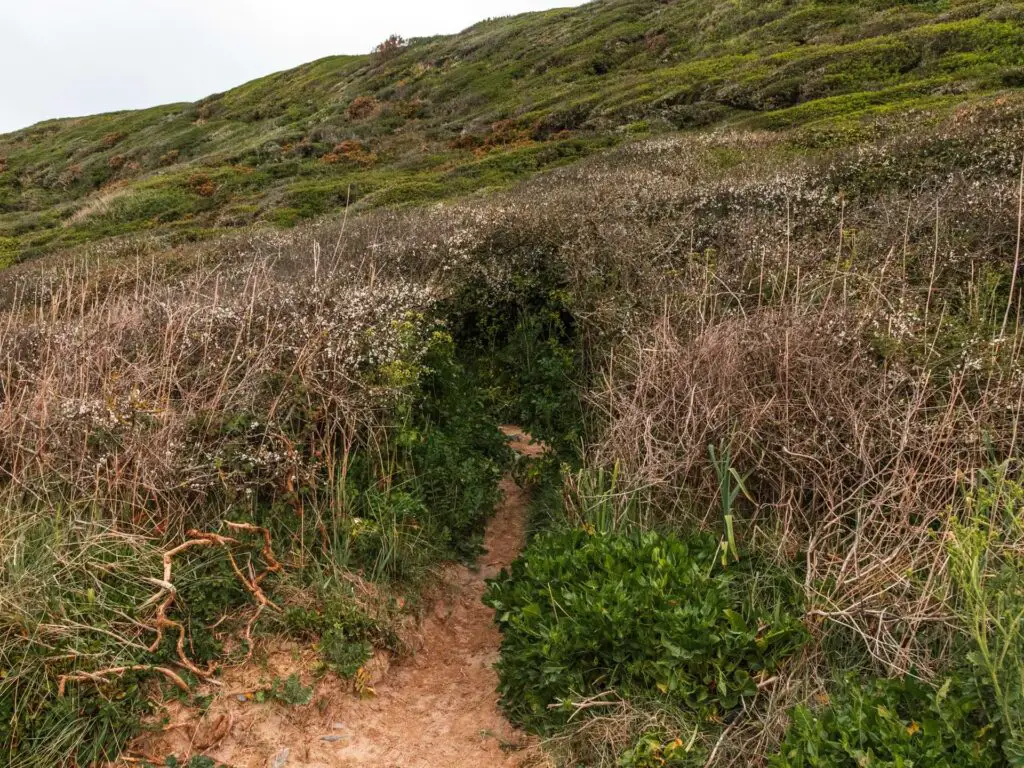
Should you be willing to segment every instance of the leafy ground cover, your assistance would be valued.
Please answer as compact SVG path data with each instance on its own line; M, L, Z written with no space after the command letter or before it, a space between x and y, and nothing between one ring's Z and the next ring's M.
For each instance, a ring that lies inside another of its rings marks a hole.
M649 533L642 536L594 534L578 530L539 536L510 571L492 583L485 601L495 609L504 638L500 668L502 701L517 721L546 732L564 723L573 714L572 701L613 692L625 698L664 697L699 720L735 710L804 642L804 630L790 595L763 595L753 579L741 579L718 564L721 549L715 536L685 540Z

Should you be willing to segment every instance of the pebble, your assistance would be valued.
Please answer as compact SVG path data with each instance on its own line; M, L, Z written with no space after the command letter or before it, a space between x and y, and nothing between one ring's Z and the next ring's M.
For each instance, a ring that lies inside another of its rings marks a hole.
M290 748L284 748L275 756L271 762L271 768L284 768L289 759L290 752Z

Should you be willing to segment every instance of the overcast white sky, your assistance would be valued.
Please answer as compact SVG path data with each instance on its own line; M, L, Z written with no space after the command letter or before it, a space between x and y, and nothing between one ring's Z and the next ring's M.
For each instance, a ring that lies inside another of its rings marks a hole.
M0 0L0 133L24 127L41 120L195 100L270 73L333 54L364 53L393 32L408 37L457 32L484 18L582 4L582 0L286 0Z

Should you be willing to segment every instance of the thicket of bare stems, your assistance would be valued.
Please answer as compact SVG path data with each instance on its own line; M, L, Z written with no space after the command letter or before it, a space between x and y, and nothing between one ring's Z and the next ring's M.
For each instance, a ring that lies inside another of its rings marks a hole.
M198 275L173 286L139 283L132 292L111 294L83 306L88 283L41 306L13 305L0 332L3 391L0 398L0 462L3 490L34 506L55 509L88 502L107 516L162 533L181 533L189 526L201 526L232 502L263 489L286 496L314 470L305 449L316 440L327 446L364 437L387 394L369 387L359 371L414 353L415 339L402 335L401 321L425 310L431 303L429 288L382 281L371 287L336 275L274 274L274 260L256 251L244 270Z
M771 554L803 581L810 606L807 619L822 643L855 642L883 672L927 674L940 662L948 621L943 538L950 521L963 513L960 491L977 469L1019 454L1024 381L1019 295L1006 291L1019 235L1021 102L1004 100L916 130L883 124L866 132L871 142L836 152L796 152L794 146L827 142L827 137L732 133L648 141L483 200L410 212L380 212L283 235L255 232L211 245L182 248L137 242L88 256L88 270L51 260L6 271L0 278L0 542L0 610L10 617L37 580L16 568L33 517L91 508L104 536L128 537L139 547L215 521L226 507L261 489L287 496L310 468L280 426L292 418L303 422L309 444L367 435L389 396L354 374L361 366L417 354L401 318L414 318L467 289L499 302L530 286L568 301L595 384L587 396L599 423L585 451L590 464L621 466L625 494L639 494L663 523L720 527L708 444L726 445L753 498L736 526L743 545ZM814 689L815 652L760 698L760 714L730 730L721 756L760 754L778 733L786 706ZM79 558L88 538L68 537L55 560ZM248 423L208 425L224 413L253 415ZM3 630L0 645L23 643L14 621ZM343 466L343 457L317 457L318 466Z

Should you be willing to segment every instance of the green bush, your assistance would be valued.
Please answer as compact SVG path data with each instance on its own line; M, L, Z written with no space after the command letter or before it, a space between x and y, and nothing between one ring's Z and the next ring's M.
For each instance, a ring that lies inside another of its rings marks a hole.
M703 716L716 716L734 709L756 692L758 679L769 674L805 641L805 632L795 613L794 597L781 578L773 589L762 590L754 571L719 568L719 543L714 537L701 535L684 540L660 534L591 536L580 530L539 535L511 569L490 583L484 601L496 610L496 620L504 634L499 668L502 703L512 720L538 731L548 731L567 721L574 698L612 692L622 698L639 700L659 695L672 704Z
M573 349L568 345L569 332L557 310L548 310L532 314L524 314L512 331L504 348L498 351L497 360L503 369L506 387L513 404L508 415L512 420L528 428L535 437L547 441L557 448L568 451L575 449L580 436L583 417L575 378L577 363Z
M335 592L323 596L321 605L316 609L294 606L286 609L283 618L283 626L291 636L301 640L318 639L317 648L324 666L344 678L353 678L361 666L371 658L375 645L395 651L399 648L398 640L384 622L372 617L357 605L351 595Z
M200 755L195 755L185 763L180 762L177 757L173 756L166 757L165 768L224 768L224 764L217 762L211 758ZM144 762L143 764L144 768L154 768L150 763Z
M771 768L858 768L866 766L949 768L1003 766L991 727L979 715L981 702L967 691L969 687L948 681L938 690L910 677L903 680L876 680L866 684L847 683L830 706L818 713L802 705L794 711L792 725L779 752L770 759Z
M258 692L256 700L261 701L267 698L286 706L303 706L309 704L313 695L313 688L302 685L300 677L297 673L293 673L285 679L275 677L268 690Z

